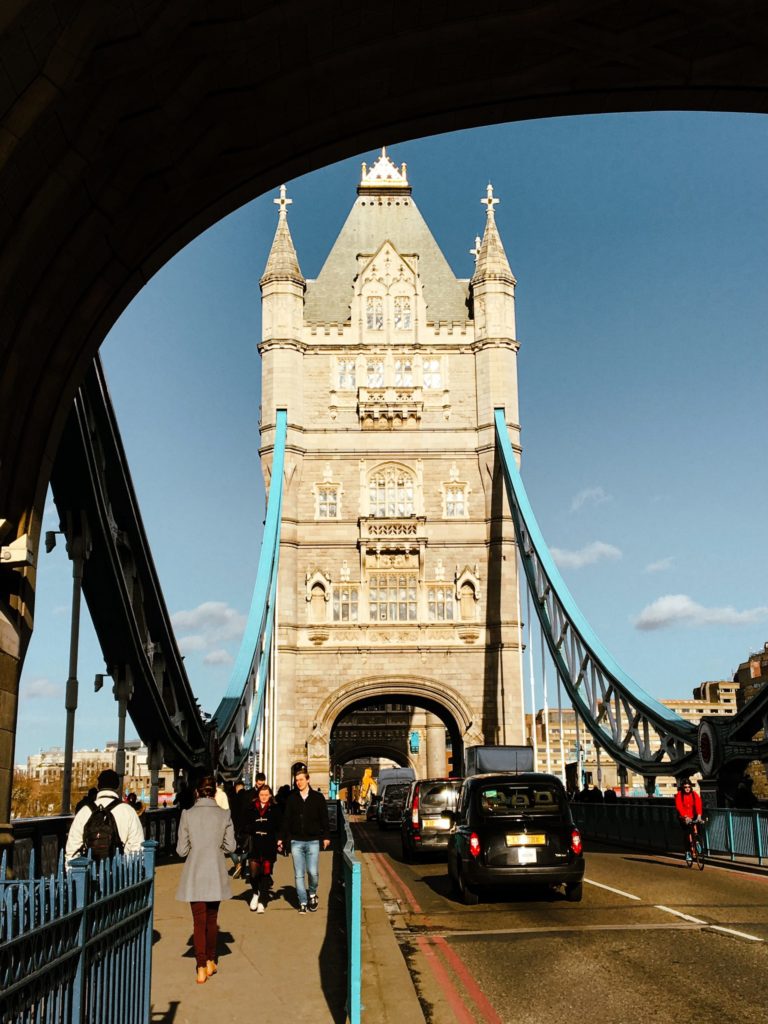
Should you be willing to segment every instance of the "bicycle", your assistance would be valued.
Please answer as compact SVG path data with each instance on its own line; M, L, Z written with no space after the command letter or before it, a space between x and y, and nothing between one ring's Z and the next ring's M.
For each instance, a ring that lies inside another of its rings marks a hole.
M700 871L704 869L706 857L705 859L703 827L706 819L700 818L694 819L689 823L683 823L686 834L686 841L685 860L688 868L692 868L694 861Z

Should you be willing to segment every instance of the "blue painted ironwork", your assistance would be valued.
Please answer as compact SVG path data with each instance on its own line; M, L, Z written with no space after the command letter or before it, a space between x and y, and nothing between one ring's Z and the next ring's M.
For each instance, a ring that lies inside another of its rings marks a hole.
M151 958L156 843L145 840L141 854L114 857L97 865L87 858L76 858L65 868L62 855L56 873L36 880L32 853L29 879L6 879L4 863L0 872L0 1018L3 1024L33 1021L43 1024L102 1024L106 1021L119 1021L123 1024L146 1024L150 1019Z
M97 357L79 389L61 439L50 482L63 527L74 518L87 523L90 553L84 564L83 591L108 670L115 680L122 678L130 683L127 710L143 742L161 745L165 763L178 768L202 768L209 759L209 729L201 713L180 654L151 553L104 373Z
M15 877L34 878L56 874L73 815L39 818L15 819L13 823L14 844L3 852L4 858L10 853L8 865ZM147 839L156 841L158 856L175 853L180 810L177 806L145 811L141 818Z
M274 638L285 449L287 433L287 411L278 409L276 416L274 443L268 503L256 580L245 631L225 695L213 716L218 742L218 760L221 770L230 775L239 774L247 759L261 721L266 684L271 662L271 648Z
M497 451L506 486L520 557L544 638L558 674L576 712L599 745L618 763L644 776L691 774L698 769L695 725L679 717L644 691L619 666L597 637L580 611L563 580L540 531L518 470L503 411L497 408L495 415Z
M650 849L674 852L683 852L683 835L674 806L655 800L642 799L637 801L621 800L611 804L573 803L571 809L577 825L587 838ZM768 811L760 809L750 810L719 808L706 808L705 840L708 853L733 860L747 858L762 866L766 861L765 852L768 835Z
M361 863L355 851L354 839L347 815L342 808L345 838L343 853L347 935L347 1012L349 1024L360 1024L362 1005L361 998L362 896Z

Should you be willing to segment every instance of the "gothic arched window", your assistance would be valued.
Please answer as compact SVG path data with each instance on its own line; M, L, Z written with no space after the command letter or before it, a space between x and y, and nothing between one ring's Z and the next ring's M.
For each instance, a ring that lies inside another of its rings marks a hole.
M393 518L415 515L415 485L413 475L400 467L388 466L375 471L369 478L369 515L382 518Z

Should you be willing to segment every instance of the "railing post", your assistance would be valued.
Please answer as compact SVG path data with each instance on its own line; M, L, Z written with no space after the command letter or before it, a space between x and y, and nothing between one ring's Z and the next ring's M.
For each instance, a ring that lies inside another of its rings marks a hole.
M359 1024L361 1015L361 864L356 858L351 865L351 888L352 892L351 925L349 937L350 949L349 964L350 978L349 991L350 999L349 1014L350 1024Z
M151 1017L151 992L153 929L155 873L155 862L158 843L153 840L145 840L142 844L143 858L146 878L150 880L150 885L147 897L148 901L148 909L144 947L142 1020L145 1024L149 1024Z
M733 811L726 811L726 833L728 837L728 852L731 856L731 860L736 860L736 855L734 851L733 834Z
M759 866L762 866L763 862L762 838L760 824L760 810L753 810L753 819L755 838L755 847Z
M83 1024L84 1020L86 986L85 981L85 952L87 937L86 931L87 919L87 905L90 895L90 861L83 856L71 861L66 869L72 878L75 905L80 914L80 921L78 931L78 952L77 965L72 985L72 999L71 1020L72 1024Z

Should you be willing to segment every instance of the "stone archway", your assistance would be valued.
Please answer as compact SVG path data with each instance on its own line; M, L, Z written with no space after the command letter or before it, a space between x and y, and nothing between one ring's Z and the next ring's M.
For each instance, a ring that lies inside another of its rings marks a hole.
M378 700L398 700L403 703L416 705L436 714L453 733L455 743L460 747L483 743L483 735L476 723L480 717L457 690L429 677L416 677L394 680L387 676L373 676L356 680L339 688L327 697L317 710L312 730L307 741L308 761L311 771L320 775L328 773L330 766L329 742L333 726L344 713L356 705Z

